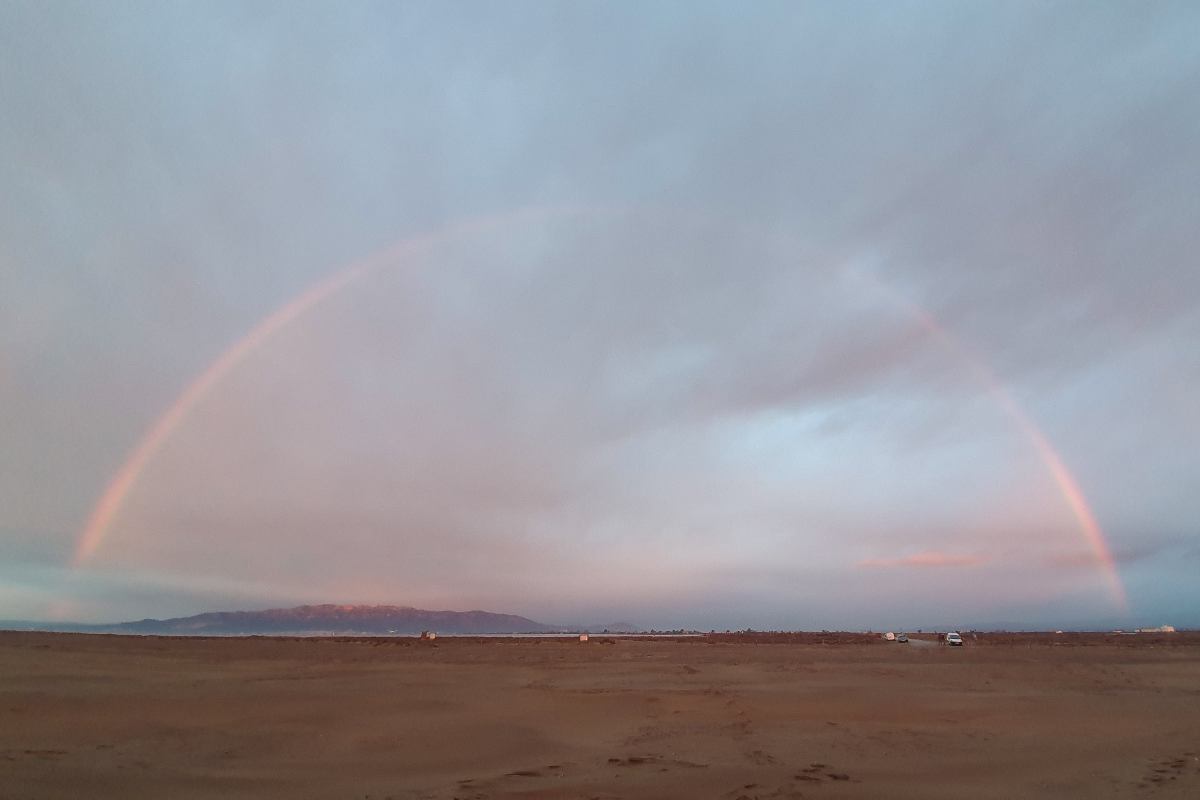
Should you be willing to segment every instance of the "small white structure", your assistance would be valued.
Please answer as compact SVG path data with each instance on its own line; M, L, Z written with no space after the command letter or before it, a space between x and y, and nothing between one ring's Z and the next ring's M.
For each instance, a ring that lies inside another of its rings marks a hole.
M578 638L580 642L585 642L589 641L589 634L585 632L580 634Z
M1151 628L1138 628L1137 633L1176 633L1176 627L1169 625L1162 625L1162 626Z
M437 636L436 632L426 630L421 632L420 637L421 640L435 640Z
M882 636L887 641L893 641L897 638L894 632L889 631Z

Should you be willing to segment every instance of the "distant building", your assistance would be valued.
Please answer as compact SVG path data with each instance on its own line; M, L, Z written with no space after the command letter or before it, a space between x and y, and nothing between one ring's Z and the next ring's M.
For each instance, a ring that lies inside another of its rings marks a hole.
M1176 627L1169 625L1164 625L1159 627L1147 628L1138 628L1137 633L1176 633Z

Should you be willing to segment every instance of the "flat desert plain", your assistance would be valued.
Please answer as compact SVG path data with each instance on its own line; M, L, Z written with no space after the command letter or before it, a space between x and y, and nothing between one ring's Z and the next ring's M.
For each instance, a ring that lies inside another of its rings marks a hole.
M836 798L1200 797L1200 635L983 635L953 650L923 639L904 646L858 635L744 635L653 640L644 638L540 639L155 638L0 632L0 798L86 797L509 798Z

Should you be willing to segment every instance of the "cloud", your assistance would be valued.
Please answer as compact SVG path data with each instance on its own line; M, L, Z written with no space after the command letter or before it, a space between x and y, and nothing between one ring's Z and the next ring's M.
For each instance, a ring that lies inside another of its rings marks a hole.
M1127 566L1150 560L1170 552L1175 558L1188 556L1187 540L1178 536L1166 537L1156 537L1144 537L1136 543L1128 544L1113 550L1111 554L1113 563L1119 567ZM1047 566L1057 569L1098 569L1107 566L1104 559L1095 551L1067 551L1048 554L1043 561Z
M755 4L752 14L722 4L126 6L116 9L9 3L0 13L0 562L68 555L95 498L143 433L198 372L266 315L340 267L397 241L518 208L614 208L615 212L503 225L490 236L433 247L429 255L363 281L296 323L230 373L163 448L134 490L96 567L118 576L87 595L101 606L127 574L162 574L138 598L178 586L187 603L202 593L180 573L320 594L320 600L462 601L539 614L546 604L644 597L643 619L665 595L728 597L722 620L795 608L791 577L819 570L833 584L851 575L865 614L888 605L882 577L918 584L908 568L996 567L966 575L997 598L1088 585L1093 565L1069 511L1027 440L969 367L904 311L917 304L976 355L1063 454L1119 553L1138 551L1140 531L1169 530L1200 517L1200 111L1190 99L1200 70L1200 7ZM866 291L843 270L861 256L887 292ZM766 591L723 591L772 572ZM815 620L838 604L806 597ZM1004 568L1028 565L1030 574L1001 580ZM1162 569L1166 558L1139 560L1139 570Z
M866 569L942 568L949 567L975 567L987 563L989 559L978 555L952 554L934 551L929 551L896 558L876 558L859 561L855 566Z

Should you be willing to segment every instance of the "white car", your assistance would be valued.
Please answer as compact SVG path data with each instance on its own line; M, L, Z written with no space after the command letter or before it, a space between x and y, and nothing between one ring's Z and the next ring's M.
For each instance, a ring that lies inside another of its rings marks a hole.
M960 634L956 632L951 632L946 634L945 643L950 646L963 646L963 640Z

